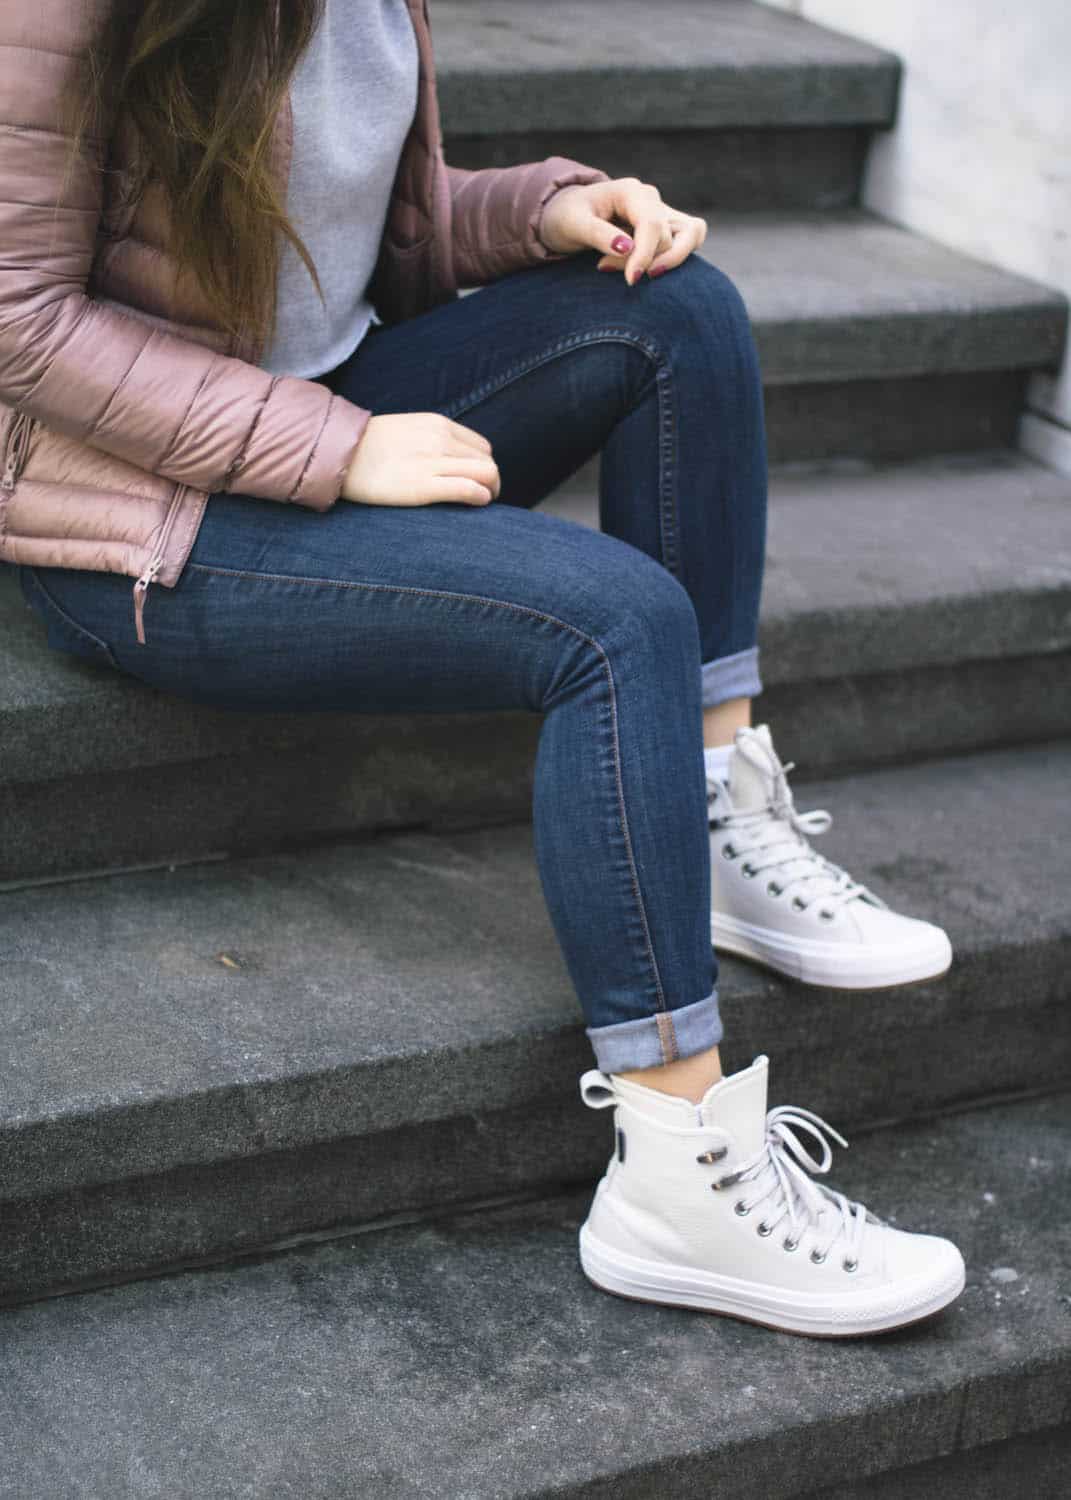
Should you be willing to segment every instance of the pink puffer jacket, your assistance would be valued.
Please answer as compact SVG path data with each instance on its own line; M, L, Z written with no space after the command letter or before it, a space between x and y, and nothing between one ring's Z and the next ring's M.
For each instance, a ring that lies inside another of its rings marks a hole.
M263 350L253 338L233 338L214 321L192 278L170 254L166 206L156 181L143 182L133 131L123 115L63 187L62 172L68 141L58 130L58 94L69 69L85 66L85 51L108 0L1 0L0 22L0 561L127 573L132 579L139 640L146 592L152 581L174 587L189 554L210 492L227 490L325 510L335 502L370 413L309 380L271 374L256 366ZM604 180L607 174L562 157L510 168L471 172L445 166L426 0L408 0L419 49L420 79L416 116L401 157L370 295L384 323L393 323L457 297L459 290L555 256L537 238L543 205L559 187ZM284 193L290 164L292 121L288 99L278 118L271 155Z

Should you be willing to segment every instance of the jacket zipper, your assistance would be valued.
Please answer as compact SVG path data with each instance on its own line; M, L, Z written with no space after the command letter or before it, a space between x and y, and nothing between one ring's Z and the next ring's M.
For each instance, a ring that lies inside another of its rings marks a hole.
M0 473L0 493L9 494L13 492L26 461L35 421L27 412L16 412L8 427L4 443L2 475Z
M133 590L134 611L137 641L142 645L146 644L144 625L144 610L148 588L160 571L165 561L167 543L183 497L190 487L181 484L176 487L157 541L157 548L146 568L134 583Z
M145 644L144 609L148 587L158 574L165 562L166 546L183 497L190 487L179 484L172 498L159 535L156 550L148 565L133 585L135 622L138 643ZM0 494L8 495L13 492L25 464L36 422L27 412L17 412L9 425L4 441L2 473L0 471Z

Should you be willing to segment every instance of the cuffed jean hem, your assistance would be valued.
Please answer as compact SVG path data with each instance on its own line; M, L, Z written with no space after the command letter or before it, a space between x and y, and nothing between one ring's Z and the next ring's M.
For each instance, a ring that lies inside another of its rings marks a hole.
M757 645L729 656L701 663L701 701L704 708L711 707L728 700L740 697L752 698L763 692L758 666L759 649Z
M618 1072L657 1066L707 1050L722 1041L723 1030L716 988L708 997L680 1008L601 1027L586 1027L586 1033L593 1046L597 1066L604 1072Z

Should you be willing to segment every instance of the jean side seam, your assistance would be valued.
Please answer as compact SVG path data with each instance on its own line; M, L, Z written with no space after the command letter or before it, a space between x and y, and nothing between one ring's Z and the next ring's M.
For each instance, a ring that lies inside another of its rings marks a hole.
M676 410L673 398L673 374L667 359L662 358L657 373L657 389L659 409L659 514L661 547L663 564L676 578L681 579L679 548L680 521L676 498L674 461L676 452Z
M601 328L567 336L540 353L511 367L444 409L444 414L454 419L562 354L597 343L620 342L636 348L651 360L656 370L656 385L659 413L659 516L662 561L668 570L680 580L679 537L679 518L673 481L676 434L676 410L672 392L672 375L667 356L651 341L628 329L609 325Z
M679 1047L674 1026L670 1012L666 1010L658 1014L656 1018L660 1044L665 1062L669 1062L678 1059L680 1055Z
M659 1014L598 1027L585 1026L585 1034L594 1048L597 1067L610 1073L653 1066L667 1060L659 1021L666 1019ZM691 1002L668 1013L673 1024L679 1057L693 1056L718 1044L725 1035L717 987L699 1002Z
M371 583L357 580L340 580L273 574L193 563L188 567L197 571L224 576L360 590L408 594L427 597L458 600L503 608L544 621L581 639L594 648L601 658L609 687L619 825L624 841L634 896L642 923L647 954L657 993L659 1015L669 1012L653 945L647 914L640 887L624 797L615 683L609 656L601 644L585 632L553 615L515 602L464 593L460 591L427 589L414 586Z
M628 344L639 349L657 364L663 363L664 357L655 345L629 329L609 325L570 335L551 345L540 353L516 364L471 390L466 396L444 408L444 414L452 417L470 409L489 397L498 393L521 378L562 355L598 342L619 342Z
M610 691L610 700L614 742L615 776L617 785L619 822L625 844L635 901L642 921L645 941L652 973L654 977L658 1001L658 1016L668 1015L668 1008L654 951L647 914L640 889L637 870L628 823L623 786L615 683L608 655L599 643L591 641L602 657ZM664 1059L668 1062L677 1055L675 1051Z

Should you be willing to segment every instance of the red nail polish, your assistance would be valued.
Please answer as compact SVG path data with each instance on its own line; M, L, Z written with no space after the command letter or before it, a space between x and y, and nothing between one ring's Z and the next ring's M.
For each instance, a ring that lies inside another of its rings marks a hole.
M667 267L656 267L648 271L649 278L654 278L663 274Z
M628 236L621 234L616 237L612 242L611 248L618 254L628 254L633 248L633 242Z

